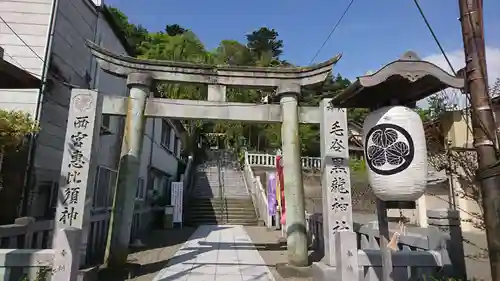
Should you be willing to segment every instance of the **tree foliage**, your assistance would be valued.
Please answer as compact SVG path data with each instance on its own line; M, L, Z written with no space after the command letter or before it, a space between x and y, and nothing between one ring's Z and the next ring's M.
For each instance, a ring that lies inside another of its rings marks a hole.
M31 118L31 115L22 111L9 111L0 109L0 153L4 153L6 150L13 149L17 148L28 134L38 131L38 126L36 122Z
M140 54L141 49L137 47L147 38L148 33L147 29L140 25L136 25L129 22L128 17L122 12L116 8L112 7L109 7L109 11L113 16L118 26L124 34L128 40L130 45L134 48L136 52Z
M177 24L167 24L164 30L157 32L147 32L143 27L130 23L125 15L116 8L110 8L120 22L120 26L136 49L138 55L142 58L240 66L254 66L275 67L292 66L289 62L282 60L281 56L284 51L284 42L279 37L279 33L274 29L263 27L257 29L246 35L246 42L242 43L234 40L222 40L217 48L213 50L206 50L205 46L192 31ZM238 148L245 145L248 150L256 150L270 152L281 147L281 128L279 124L251 124L222 121L223 122L207 122L198 121L184 123L190 130L193 141L200 139L208 133L224 133L223 142L227 145ZM337 94L350 85L350 81L339 74L329 76L323 84L304 89L299 100L299 104L305 106L318 106L323 93ZM157 86L159 91L163 97L179 99L201 99L206 97L206 86L165 83ZM318 125L306 124L300 126L299 131L301 142L302 155L313 156L319 156L320 152L319 138L320 134ZM264 97L273 97L273 92L251 89L227 88L227 101L254 103L260 103ZM348 114L349 120L359 123L363 122L368 112L366 109L349 109Z
M269 56L269 59L274 59L278 60L280 55L283 53L283 41L278 38L279 34L276 30L265 27L261 27L261 28L251 33L246 35L247 43L248 48L257 59L264 56Z

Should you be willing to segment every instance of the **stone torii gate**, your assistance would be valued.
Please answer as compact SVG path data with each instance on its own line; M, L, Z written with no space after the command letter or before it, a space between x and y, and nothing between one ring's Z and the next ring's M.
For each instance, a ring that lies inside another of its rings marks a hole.
M145 118L164 117L174 119L200 119L282 123L282 146L284 157L284 171L285 195L290 206L287 211L287 243L289 264L296 266L308 266L308 249L304 203L304 194L300 162L299 123L323 123L328 101L322 101L323 107L298 107L298 98L302 87L324 82L336 62L340 59L340 54L325 62L309 67L292 67L280 68L204 65L182 62L143 60L114 54L88 41L87 45L103 70L115 76L126 78L130 91L128 97L98 95L96 91L82 90L73 90L66 137L69 148L65 150L62 175L73 173L70 169L68 163L72 157L71 152L75 134L92 136L96 130L101 114L126 116L124 136L122 145L116 191L108 236L110 246L106 253L108 266L120 266L126 262L134 207L134 197L139 169ZM208 85L208 100L183 100L159 98L148 98L153 85L158 82L191 83ZM255 104L231 102L226 101L226 90L227 86L248 87L274 90L281 104ZM80 147L87 147L84 154L90 164L84 170L78 171L78 175L85 177L87 187L92 183L92 147L96 147L97 137L91 137L88 143ZM78 219L76 227L85 229L90 207L84 207L85 203L91 195L84 190L79 193L80 200L74 202L82 217ZM60 202L57 213L58 217L67 216L69 206ZM90 115L88 128L83 132L81 118ZM72 183L67 180L61 186L61 193L65 194ZM58 227L75 226L59 220ZM348 224L352 225L352 213L349 207ZM344 113L341 128L347 126ZM72 113L76 110L80 113L87 111L85 116ZM87 244L84 232L83 245Z

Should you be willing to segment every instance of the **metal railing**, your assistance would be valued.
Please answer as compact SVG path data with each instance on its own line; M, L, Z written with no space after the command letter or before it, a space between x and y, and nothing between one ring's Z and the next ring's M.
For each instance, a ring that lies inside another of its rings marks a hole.
M245 159L243 168L245 185L248 191L251 195L254 206L259 220L264 222L267 227L270 228L272 227L272 219L268 211L269 209L267 196L262 184L260 177L255 177L249 161L248 153L245 153Z
M250 166L265 167L276 167L276 156L278 155L268 154L250 153L246 153L246 160ZM301 157L302 167L304 169L308 169L319 170L321 167L321 157Z

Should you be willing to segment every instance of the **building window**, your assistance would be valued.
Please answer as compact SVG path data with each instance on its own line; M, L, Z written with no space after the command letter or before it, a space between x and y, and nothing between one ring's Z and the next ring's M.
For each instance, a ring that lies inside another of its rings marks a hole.
M45 217L49 218L53 218L54 215L57 207L60 189L59 191L59 183L57 182L46 182L41 185L40 190L44 191L45 190L50 190L50 201L47 207L48 207L45 211Z
M172 177L169 175L159 170L152 168L150 171L150 181L149 186L151 194L155 194L156 200L160 200L164 204L170 204L170 185L172 181Z
M144 200L146 196L145 181L143 177L140 177L138 180L138 185L136 191L136 197L135 195L136 200Z
M99 166L97 173L97 178L94 190L93 199L93 205L94 209L106 209L112 207L114 192L115 185L116 183L117 171L103 166Z
M102 127L103 127L109 130L110 128L110 124L111 116L109 115L102 115Z
M162 120L162 124L161 141L161 145L165 147L166 149L170 150L170 146L171 130L172 132L171 127L167 120Z
M178 157L180 156L178 152L179 140L176 136L174 139L174 145L173 154Z

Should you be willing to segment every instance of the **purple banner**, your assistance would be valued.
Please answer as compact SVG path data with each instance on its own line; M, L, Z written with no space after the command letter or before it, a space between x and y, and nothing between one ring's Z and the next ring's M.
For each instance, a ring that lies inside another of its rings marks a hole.
M267 183L268 188L267 192L268 204L268 211L270 216L272 216L276 215L276 187L277 181L275 172L269 172L268 175L268 185Z

